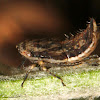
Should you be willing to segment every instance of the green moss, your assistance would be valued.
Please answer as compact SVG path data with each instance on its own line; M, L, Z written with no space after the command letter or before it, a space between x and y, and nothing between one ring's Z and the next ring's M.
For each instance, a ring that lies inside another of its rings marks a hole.
M23 88L22 89L21 84L23 80L14 80L0 81L0 98L11 98L15 97L14 98L26 96L26 95L31 96L41 96L46 95L59 94L66 93L66 94L70 92L87 89L87 88L91 89L92 88L99 88L100 84L100 71L98 70L93 70L95 71L91 71L79 73L71 74L67 74L62 77L63 80L66 85L65 87L63 86L62 85L60 80L51 76L46 77L38 79L28 79L25 83Z

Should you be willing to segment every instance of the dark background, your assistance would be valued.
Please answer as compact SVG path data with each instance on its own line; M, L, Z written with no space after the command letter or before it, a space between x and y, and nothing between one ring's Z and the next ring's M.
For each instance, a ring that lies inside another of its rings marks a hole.
M2 0L0 2L0 62L6 65L17 67L20 63L22 60L21 56L18 52L15 45L26 39L42 38L49 37L57 37L55 38L61 37L63 38L65 33L69 35L70 32L75 35L79 29L85 29L86 27L87 21L89 21L92 17L97 21L95 22L100 23L100 1L98 0L27 0L19 0L21 1L13 0L9 0L11 1L5 0L6 1ZM100 55L99 50L99 46L98 44L97 48L94 53Z

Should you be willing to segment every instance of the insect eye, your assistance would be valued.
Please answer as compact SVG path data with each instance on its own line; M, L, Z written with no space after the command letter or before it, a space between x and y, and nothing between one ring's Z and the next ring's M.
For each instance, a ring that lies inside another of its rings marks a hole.
M22 52L21 53L22 55L30 57L31 55L31 53L25 50Z

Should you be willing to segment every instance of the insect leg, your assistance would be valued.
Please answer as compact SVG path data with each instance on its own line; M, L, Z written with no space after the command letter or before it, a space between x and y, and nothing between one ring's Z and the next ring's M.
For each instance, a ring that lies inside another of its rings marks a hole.
M28 76L30 71L36 66L36 64L32 64L34 65L30 66L29 70L27 72L21 85L22 88L23 86L23 85L26 80Z
M24 57L23 61L21 63L18 67L19 70L25 63L26 59L25 57Z
M61 80L63 86L66 86L63 81L62 78L48 71L50 70L46 69L48 68L44 66L44 62L42 61L40 61L39 64L42 70L43 70L47 72L53 76Z
M21 85L22 88L23 86L23 85L26 80L28 76L29 72L27 72Z
M62 78L52 73L47 70L47 72L50 72L48 73L55 77L61 80L63 86L66 86L64 83Z

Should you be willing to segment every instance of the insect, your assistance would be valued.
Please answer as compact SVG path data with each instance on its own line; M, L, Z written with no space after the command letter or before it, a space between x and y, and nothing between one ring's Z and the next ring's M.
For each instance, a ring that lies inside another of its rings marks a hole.
M50 72L49 72L48 68L49 69L46 65L48 63L54 64L54 63L58 65L63 64L61 65L66 64L66 65L75 63L81 61L85 58L89 56L95 49L97 45L99 37L97 29L97 25L95 20L92 17L90 21L90 22L85 30L81 32L72 39L65 38L65 40L61 41L57 39L43 39L27 40L23 42L22 42L16 46L18 49L19 53L27 59L31 61L33 64L28 72L27 72L23 82L21 86L23 87L23 85L28 76L29 72L35 67L39 67L40 70L44 70L48 72L55 77L56 77L61 80L61 81L64 87L65 85L62 79L59 77Z

